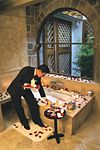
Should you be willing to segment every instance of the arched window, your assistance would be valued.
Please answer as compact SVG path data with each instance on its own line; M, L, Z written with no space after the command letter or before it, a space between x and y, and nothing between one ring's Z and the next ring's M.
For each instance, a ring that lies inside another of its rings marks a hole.
M89 21L84 15L77 11L76 10L68 9L68 10L55 13L49 17L49 18L45 23L42 30L41 34L40 43L40 47L39 56L40 64L44 63L48 64L49 67L52 73L64 74L72 76L89 78L93 79L93 66L94 48L93 50L94 44L94 36L92 27Z

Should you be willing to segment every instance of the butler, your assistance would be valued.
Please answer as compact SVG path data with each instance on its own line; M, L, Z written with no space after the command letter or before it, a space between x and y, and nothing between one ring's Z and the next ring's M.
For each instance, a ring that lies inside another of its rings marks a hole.
M22 106L21 100L21 96L23 96L28 104L32 119L34 123L39 125L40 126L44 126L42 121L40 117L39 111L39 107L35 98L30 88L23 89L25 88L23 86L26 84L32 84L33 87L33 79L36 87L37 85L38 89L38 90L42 98L45 98L46 96L43 88L41 82L41 77L45 76L48 72L49 74L49 69L47 65L43 64L36 68L28 66L24 67L19 73L15 79L14 79L10 85L7 90L8 92L11 96L12 101L16 110L18 117L21 123L24 127L25 129L29 130L30 128L28 121L25 115L24 110Z

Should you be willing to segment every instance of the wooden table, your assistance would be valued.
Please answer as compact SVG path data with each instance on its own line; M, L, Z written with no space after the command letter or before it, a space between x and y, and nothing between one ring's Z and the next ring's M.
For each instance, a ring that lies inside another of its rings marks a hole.
M49 136L47 139L49 139L47 140L55 138L58 144L59 142L60 144L60 137L64 137L64 134L62 133L58 133L58 131L57 120L60 119L64 118L66 114L65 110L64 109L63 116L59 117L58 117L56 112L54 112L55 116L51 116L51 114L49 113L52 113L47 111L51 109L47 109L44 113L44 114L47 118L55 120L54 121L54 134Z

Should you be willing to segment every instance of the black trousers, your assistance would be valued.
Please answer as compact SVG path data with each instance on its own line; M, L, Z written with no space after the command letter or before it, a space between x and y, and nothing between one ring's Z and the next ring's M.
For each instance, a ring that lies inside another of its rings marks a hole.
M19 97L17 93L17 95L15 94L11 95L13 94L10 94L11 96L12 101L17 113L18 117L20 121L23 125L26 124L28 124L28 121L25 115L23 107L22 108L21 96L23 96L27 103L31 114L32 119L34 123L41 123L42 121L40 117L39 107L35 98L30 89L25 89L27 90L23 90L23 94L20 96Z

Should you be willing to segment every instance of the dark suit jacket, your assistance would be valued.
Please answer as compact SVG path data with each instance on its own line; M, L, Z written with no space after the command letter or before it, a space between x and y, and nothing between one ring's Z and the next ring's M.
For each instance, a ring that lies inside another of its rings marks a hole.
M45 97L46 96L43 88L41 84L41 78L40 78L36 76L34 76L34 74L35 68L33 67L27 66L25 67L21 70L17 76L12 82L8 88L7 90L11 96L19 96L23 95L23 89L24 91L23 87L24 83L29 83L30 84L32 79L34 78L36 82L37 85L40 85L39 94L40 92L41 97Z

